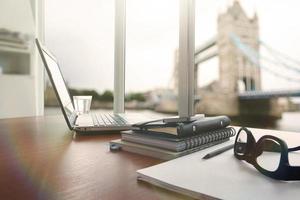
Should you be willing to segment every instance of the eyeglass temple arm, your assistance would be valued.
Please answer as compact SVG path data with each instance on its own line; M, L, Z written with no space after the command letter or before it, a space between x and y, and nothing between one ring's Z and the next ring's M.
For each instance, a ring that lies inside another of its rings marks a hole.
M289 180L300 180L300 166L289 166L288 171ZM289 152L292 151L296 151L300 150L300 146L296 146L298 147L289 148L288 150Z
M281 152L281 148L279 146L275 145L271 146L273 145L269 146L266 146L264 149L264 151L275 152ZM288 148L288 152L297 151L299 151L300 150L300 146L296 146L298 147Z
M288 180L300 180L300 166L289 166L288 171Z
M296 146L298 147L289 148L288 150L289 152L292 151L299 151L300 150L300 146Z

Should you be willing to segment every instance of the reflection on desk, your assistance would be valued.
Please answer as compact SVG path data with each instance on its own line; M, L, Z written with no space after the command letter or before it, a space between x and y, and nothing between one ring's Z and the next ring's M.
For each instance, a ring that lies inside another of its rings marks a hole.
M74 135L68 129L62 116L52 116L50 117L35 117L12 119L6 119L0 120L0 199L190 199L185 196L154 187L148 184L142 183L136 181L136 170L157 164L161 162L160 160L141 156L125 152L114 153L109 151L109 141L120 138L120 133L86 136Z

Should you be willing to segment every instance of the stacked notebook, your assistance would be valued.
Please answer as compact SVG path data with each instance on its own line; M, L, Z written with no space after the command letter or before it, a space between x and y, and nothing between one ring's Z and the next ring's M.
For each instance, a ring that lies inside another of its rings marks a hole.
M230 137L235 135L235 130L229 126L231 120L226 116L219 116L217 117L204 117L188 123L166 123L162 121L157 121L135 125L135 130L123 131L121 135L121 139L112 141L110 143L110 149L113 150L119 149L148 156L154 157L165 160L169 160L198 151L203 149L229 140Z

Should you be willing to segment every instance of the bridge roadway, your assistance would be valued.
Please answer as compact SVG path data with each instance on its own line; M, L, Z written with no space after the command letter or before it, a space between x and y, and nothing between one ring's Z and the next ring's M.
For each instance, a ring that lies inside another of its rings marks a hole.
M269 91L247 91L239 94L239 99L243 99L241 100L248 99L266 99L280 97L300 97L300 89L298 90L287 90Z

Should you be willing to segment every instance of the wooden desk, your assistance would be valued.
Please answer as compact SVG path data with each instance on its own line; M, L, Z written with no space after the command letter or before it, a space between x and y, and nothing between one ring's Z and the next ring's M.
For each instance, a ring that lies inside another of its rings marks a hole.
M53 116L49 117L38 117L0 120L0 199L112 199L189 199L188 197L164 190L136 180L136 170L162 162L160 160L125 152L120 152L114 153L109 151L108 141L121 137L118 133L112 134L88 136L73 135L68 129L62 116Z

